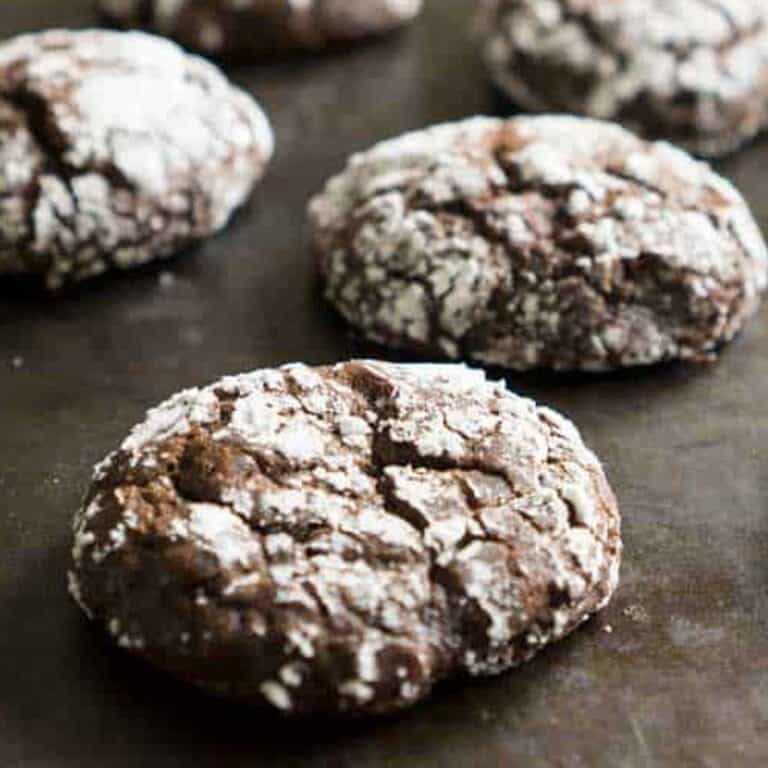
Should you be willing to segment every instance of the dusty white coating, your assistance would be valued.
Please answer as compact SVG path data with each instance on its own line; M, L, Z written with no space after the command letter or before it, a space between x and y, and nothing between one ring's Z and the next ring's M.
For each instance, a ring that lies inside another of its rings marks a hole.
M190 679L231 695L259 700L284 711L349 710L388 711L423 698L437 679L457 673L493 674L525 661L543 645L569 631L606 601L617 585L620 546L616 506L599 464L569 421L485 378L483 372L456 365L396 365L374 361L356 361L318 370L299 365L231 377L204 388L186 390L155 409L101 469L75 525L73 592L97 620L115 626L119 644L155 659L179 653L190 662ZM215 677L206 660L219 654L238 654L238 679ZM161 623L154 608L165 605Z
M206 503L191 503L189 507L189 533L200 541L204 548L213 552L220 561L223 567L246 566L252 561L260 557L261 549L253 540L247 527L240 518L232 515L228 507Z
M129 26L143 26L174 37L183 43L210 54L240 58L256 58L262 53L294 47L317 48L325 45L390 31L414 19L422 8L423 0L288 0L269 3L257 0L99 0L100 7L109 17Z
M485 57L490 71L498 85L523 106L534 111L571 111L601 118L620 119L655 136L673 138L706 155L724 153L768 124L768 10L763 0L598 0L586 3L581 0L484 0Z
M744 200L728 182L669 143L646 143L616 125L566 115L510 119L477 118L427 129L384 142L354 157L310 204L309 213L329 301L371 340L456 358L464 356L515 368L549 367L599 369L648 363L678 357L701 360L734 335L755 308L766 285L768 262L765 244Z
M141 33L53 31L10 39L0 49L0 158L0 227L5 235L0 251L0 271L43 273L50 287L103 272L110 267L124 268L169 254L184 245L221 229L261 176L273 150L273 135L264 113L251 97L231 85L217 68L185 53L173 43Z

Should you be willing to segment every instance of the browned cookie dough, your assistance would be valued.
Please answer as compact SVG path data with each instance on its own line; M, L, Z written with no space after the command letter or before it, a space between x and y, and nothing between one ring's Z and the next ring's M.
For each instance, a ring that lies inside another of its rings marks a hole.
M731 151L768 125L768 4L763 0L542 0L485 0L486 61L495 83L519 105L533 111L564 111L617 120L651 137L669 139L701 155L716 156Z
M550 116L501 120L480 118L438 127L385 142L358 156L310 203L310 214L327 297L345 318L376 342L449 358L468 358L517 369L537 368L602 370L681 358L691 360L710 359L756 309L766 284L766 246L743 199L729 183L670 144L648 144L617 126L582 118Z
M617 584L621 549L618 508L600 465L569 421L484 379L483 373L454 365L403 366L360 360L322 369L296 365L227 378L209 387L182 392L155 410L99 468L76 521L70 591L86 613L112 635L116 643L179 677L216 693L293 712L387 712L412 704L427 695L436 681L461 674L490 675L526 661L546 644L567 634L607 603Z
M189 56L173 43L141 33L53 31L19 37L0 45L0 272L42 275L50 289L112 269L124 269L165 256L224 227L233 211L247 198L271 156L273 141L267 118L249 95L233 87L216 68L200 58Z
M100 0L101 9L113 22L129 26L139 26L173 37L186 46L218 57L245 60L296 50L315 50L389 32L412 20L421 10L423 0Z

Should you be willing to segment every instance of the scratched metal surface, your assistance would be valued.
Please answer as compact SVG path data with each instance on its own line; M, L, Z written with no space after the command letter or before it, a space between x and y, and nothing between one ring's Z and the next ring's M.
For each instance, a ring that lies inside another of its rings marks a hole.
M405 34L339 57L237 70L233 77L257 94L270 111L279 137L279 155L255 200L224 235L169 265L94 283L52 300L0 285L0 765L7 768L308 766L370 768L402 766L539 766L644 768L648 766L755 766L768 764L768 312L764 311L714 367L669 366L608 377L511 376L510 385L570 414L605 461L624 513L626 557L619 596L602 616L522 669L492 680L441 687L428 702L393 720L346 725L307 720L296 725L205 699L111 650L88 628L63 591L70 519L94 463L110 450L148 406L186 385L206 382L222 374L290 361L329 362L373 351L357 343L317 298L303 219L303 203L349 152L410 128L499 108L484 81L469 34L467 0L432 0L422 21ZM0 34L50 26L95 24L89 0L1 0ZM747 194L763 224L768 225L768 141L762 141L721 166ZM172 269L176 283L158 280L162 269Z

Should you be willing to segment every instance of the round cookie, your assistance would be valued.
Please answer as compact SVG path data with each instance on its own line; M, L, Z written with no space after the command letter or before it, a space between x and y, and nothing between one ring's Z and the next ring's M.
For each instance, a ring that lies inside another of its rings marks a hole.
M515 369L538 368L603 370L675 359L709 360L757 308L766 283L766 247L744 200L728 182L668 143L646 143L616 125L575 117L549 116L504 120L479 118L405 135L354 157L310 204L311 224L327 297L343 316L372 341L430 356L471 359Z
M388 33L412 20L421 10L423 0L304 0L300 2L289 0L100 0L100 7L109 19L118 24L151 29L174 38L186 46L220 58L246 60L298 50L315 50L356 41L362 38Z
M562 111L616 120L650 137L667 139L703 156L717 156L733 150L768 125L768 7L763 0L543 0L485 0L489 8L485 16L485 60L495 83L517 104L532 111Z
M233 211L243 203L262 174L274 148L268 119L250 96L231 85L217 69L200 58L189 56L173 43L141 33L53 31L18 37L0 46L0 273L42 275L50 289L113 269L126 269L170 254L225 227Z
M221 695L292 712L388 712L416 703L441 678L498 673L527 660L548 643L566 635L607 603L617 584L621 550L619 513L601 466L568 420L459 365L404 365L357 361L321 368L294 365L224 379L208 387L182 392L159 407L99 467L76 521L70 591L89 617L110 632L116 643L182 679Z

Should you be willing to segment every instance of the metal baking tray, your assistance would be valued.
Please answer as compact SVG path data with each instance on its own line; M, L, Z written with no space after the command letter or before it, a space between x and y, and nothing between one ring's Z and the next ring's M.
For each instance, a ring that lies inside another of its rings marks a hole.
M171 262L84 285L52 299L10 283L0 285L0 760L2 768L229 767L390 768L408 766L617 768L764 766L768 758L768 308L712 366L668 365L607 376L509 375L510 387L560 409L576 421L604 462L622 506L626 552L619 594L605 613L528 665L498 678L440 686L430 700L396 718L367 722L288 721L205 698L113 650L83 620L64 591L71 518L94 465L141 418L145 409L178 389L232 373L291 361L332 362L353 356L385 354L358 342L319 298L304 220L304 203L351 152L410 129L498 109L469 35L471 3L466 0L431 0L421 21L401 35L339 55L236 69L231 76L258 96L270 113L278 138L278 157L251 203L223 235ZM0 35L53 26L93 26L98 22L90 0L4 0L0 5ZM768 225L768 142L764 139L719 166L746 194L763 226Z

